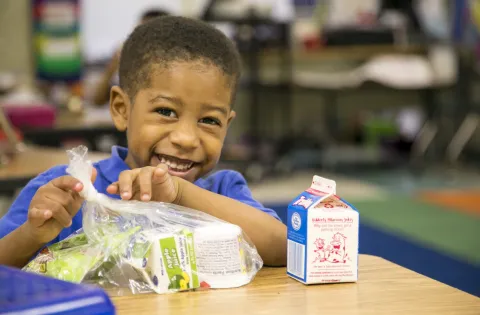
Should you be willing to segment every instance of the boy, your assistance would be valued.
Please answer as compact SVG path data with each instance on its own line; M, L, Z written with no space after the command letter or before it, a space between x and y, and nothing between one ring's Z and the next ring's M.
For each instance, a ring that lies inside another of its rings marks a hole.
M106 67L100 80L96 86L93 96L93 103L98 106L105 105L109 100L109 94L111 85L118 85L118 68L120 57L120 49L117 49L111 60ZM141 16L139 24L145 23L154 18L168 15L169 14L165 11L157 9L151 9L144 12Z
M239 173L232 171L220 171L205 177L215 166L219 159L228 126L236 115L232 107L241 68L239 55L234 46L220 31L202 22L179 17L168 16L155 19L137 27L124 44L119 67L120 85L112 87L110 94L110 110L116 129L127 132L128 148L113 147L111 158L96 163L92 180L97 190L117 198L169 202L199 210L240 226L256 246L266 265L278 266L286 264L286 228L273 210L265 208L253 199L244 179ZM82 226L81 206L82 200L79 194L83 187L75 178L66 175L66 166L58 166L38 176L25 187L4 218L0 220L0 263L20 267L24 266L40 248L46 245L63 239Z

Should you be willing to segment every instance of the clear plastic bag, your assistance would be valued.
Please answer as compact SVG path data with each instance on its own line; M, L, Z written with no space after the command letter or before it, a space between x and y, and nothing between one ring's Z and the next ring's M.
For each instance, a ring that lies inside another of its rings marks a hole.
M255 247L238 226L228 223L202 212L168 203L117 200L97 192L90 180L92 172L92 164L87 158L87 149L81 146L68 152L71 161L66 171L85 185L81 195L86 199L82 209L83 215L83 230L63 241L53 245L41 252L25 269L59 278L66 274L70 275L62 279L77 282L92 283L102 286L114 295L134 294L150 292L165 293L204 288L229 288L242 286L249 283L263 266L263 262ZM80 262L69 265L65 260ZM72 266L78 265L77 269L72 271Z

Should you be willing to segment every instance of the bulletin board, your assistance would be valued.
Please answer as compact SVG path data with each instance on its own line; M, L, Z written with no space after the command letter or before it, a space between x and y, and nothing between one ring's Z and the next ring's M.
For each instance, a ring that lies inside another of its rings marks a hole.
M80 42L80 22L79 18L80 6L80 0L32 0L33 20L33 33L34 51L35 71L37 79L49 82L63 82L74 83L80 80L82 73L82 54Z

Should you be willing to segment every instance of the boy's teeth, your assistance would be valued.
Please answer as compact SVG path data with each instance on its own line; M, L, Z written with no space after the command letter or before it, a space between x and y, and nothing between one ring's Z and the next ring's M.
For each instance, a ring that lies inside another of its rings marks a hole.
M162 164L166 164L169 168L179 170L185 170L189 169L193 166L193 162L191 162L187 164L180 164L174 161L167 160L165 157L163 157L159 160Z

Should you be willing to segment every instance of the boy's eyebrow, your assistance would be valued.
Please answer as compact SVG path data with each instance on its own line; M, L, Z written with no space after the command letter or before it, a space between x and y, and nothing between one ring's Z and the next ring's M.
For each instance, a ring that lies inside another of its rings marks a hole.
M152 104L156 103L156 102L161 100L165 100L169 101L178 105L183 105L183 102L179 99L175 97L170 97L162 95L158 95L149 100L149 102Z
M202 107L207 110L217 111L224 115L224 116L228 116L228 111L224 106L220 106L209 104L202 104Z

